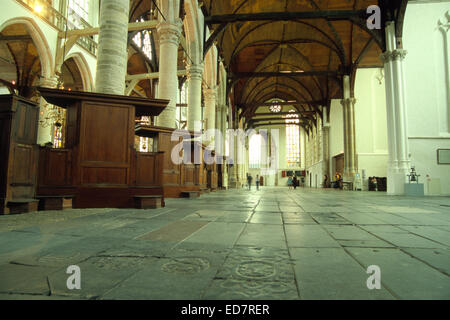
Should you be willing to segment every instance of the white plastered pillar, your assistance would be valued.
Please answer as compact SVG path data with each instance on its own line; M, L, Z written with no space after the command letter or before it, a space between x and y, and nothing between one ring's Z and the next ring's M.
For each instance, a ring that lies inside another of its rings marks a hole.
M159 76L159 81L158 98L162 99L166 99L170 101L168 105L158 117L157 122L158 126L170 128L176 128L176 106L178 82L177 72L178 50L179 42L181 34L181 20L178 20L174 23L163 21L158 24L157 29L160 40L160 53Z
M194 131L201 130L201 106L202 84L203 70L204 68L203 64L192 64L187 66L188 95L187 127L189 131Z

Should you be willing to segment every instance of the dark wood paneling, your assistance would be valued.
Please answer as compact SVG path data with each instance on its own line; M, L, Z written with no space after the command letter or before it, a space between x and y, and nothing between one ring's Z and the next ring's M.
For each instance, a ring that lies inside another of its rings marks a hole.
M65 186L72 185L72 154L71 150L67 149L62 149L40 148L39 163L40 163L39 170L39 186Z
M12 209L18 211L22 210L20 206L13 209L7 204L13 201L25 203L24 208L27 207L25 199L31 199L35 196L37 177L37 147L36 143L39 108L37 104L15 95L0 95L0 134L1 141L0 150L0 213L10 213Z
M158 195L163 197L162 180L162 174L164 153L147 154L136 152L134 148L134 139L135 111L137 106L141 112L149 110L157 115L161 111L151 111L153 103L157 108L161 108L161 101L152 101L128 97L47 89L39 89L46 100L50 103L56 104L67 109L66 156L61 155L65 162L53 172L50 168L53 161L57 161L58 150L53 149L42 151L41 158L45 160L40 169L41 175L39 189L39 195L74 195L73 208L131 208L135 207L134 196L138 195L143 196ZM164 206L164 196L161 202Z

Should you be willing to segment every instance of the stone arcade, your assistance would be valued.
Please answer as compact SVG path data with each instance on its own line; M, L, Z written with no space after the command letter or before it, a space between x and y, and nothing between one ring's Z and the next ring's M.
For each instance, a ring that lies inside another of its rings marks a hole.
M39 298L160 299L448 299L450 290L450 98L450 0L347 0L343 1L239 0L90 0L3 0L0 15L0 300L31 296ZM81 289L67 289L67 266L80 268ZM379 287L369 291L367 267L380 269ZM187 306L186 313L211 315L218 310L201 309L201 304ZM421 181L410 181L413 167Z

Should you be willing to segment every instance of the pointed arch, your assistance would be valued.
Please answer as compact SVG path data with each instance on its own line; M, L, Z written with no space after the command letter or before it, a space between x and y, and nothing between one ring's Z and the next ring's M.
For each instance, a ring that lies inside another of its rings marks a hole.
M65 61L71 58L74 60L77 66L81 76L83 84L83 90L89 92L93 90L93 78L88 64L84 56L79 52L75 52L77 53L72 53L66 57Z
M6 21L0 27L0 32L6 28L12 25L19 24L23 24L26 28L30 35L36 48L38 53L41 66L41 75L45 78L50 78L54 75L54 71L53 58L50 48L44 34L36 22L32 18L26 17L17 17Z

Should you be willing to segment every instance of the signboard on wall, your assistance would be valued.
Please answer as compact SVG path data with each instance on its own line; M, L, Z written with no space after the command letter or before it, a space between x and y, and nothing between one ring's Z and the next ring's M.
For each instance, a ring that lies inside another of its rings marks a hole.
M438 149L437 152L437 160L438 164L450 164L450 149Z

